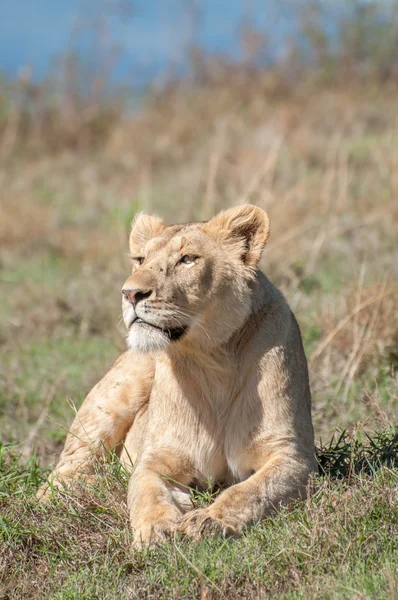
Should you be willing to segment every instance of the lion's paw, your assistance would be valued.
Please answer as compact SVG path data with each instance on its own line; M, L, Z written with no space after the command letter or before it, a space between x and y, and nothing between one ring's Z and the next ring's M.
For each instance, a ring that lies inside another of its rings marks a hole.
M39 502L46 502L53 498L54 498L56 492L67 491L70 486L77 485L84 486L88 484L94 484L97 479L95 475L87 474L79 474L79 478L68 478L54 477L42 484L38 489L36 493L36 497Z
M47 482L43 483L38 489L36 493L36 497L39 502L48 502L51 498L53 494L54 488L54 486L49 486L51 485Z
M142 522L134 527L134 537L132 547L135 549L141 550L147 547L159 545L168 540L177 529L181 519L180 512L167 518L151 522L151 521Z
M236 536L238 532L233 525L224 519L214 519L209 509L196 509L185 515L178 529L182 533L196 540L200 539L205 535L220 535L227 537Z

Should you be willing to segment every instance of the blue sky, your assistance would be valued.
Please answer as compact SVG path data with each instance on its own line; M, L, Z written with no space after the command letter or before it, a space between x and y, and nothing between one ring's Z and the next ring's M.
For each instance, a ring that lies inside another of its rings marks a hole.
M107 16L106 25L109 45L118 44L122 53L118 67L120 76L134 65L141 70L141 75L147 73L149 78L160 72L171 60L176 66L183 64L187 43L194 41L210 50L237 56L239 50L236 39L238 25L244 15L276 39L291 26L287 9L276 9L282 4L276 0L196 0L132 0L132 14L123 17ZM75 46L85 55L90 45L89 25L102 14L101 7L114 5L116 0L2 0L0 30L0 70L13 76L24 66L32 67L34 77L42 78L55 63L55 59Z
M31 67L34 79L39 79L56 69L57 59L74 48L88 61L101 63L101 53L93 44L93 24L99 21L106 22L107 47L119 46L120 54L114 72L115 79L122 82L133 75L140 81L151 81L163 72L171 64L180 71L187 56L187 48L192 42L211 51L238 58L240 49L237 40L238 26L244 19L266 34L273 55L283 51L288 35L294 34L299 26L300 5L308 6L311 0L0 0L0 71L13 77L25 66ZM333 28L334 16L349 13L353 5L352 0L320 0L324 8L324 22L331 39L337 39ZM113 14L115 7L124 3L131 7L130 13L122 16ZM381 6L388 7L398 0L378 0ZM356 0L366 5L371 0Z

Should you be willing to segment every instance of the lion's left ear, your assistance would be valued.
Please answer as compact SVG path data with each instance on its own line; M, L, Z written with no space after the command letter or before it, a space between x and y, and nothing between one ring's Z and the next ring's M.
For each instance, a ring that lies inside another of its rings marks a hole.
M130 248L133 253L144 247L149 240L163 232L166 227L162 219L156 216L149 215L142 212L136 215L132 223L132 228L130 236Z
M252 205L247 204L238 206L222 212L217 215L206 224L206 228L210 233L222 235L225 241L235 242L240 248L241 257L245 264L252 267L256 267L259 261L267 239L269 235L270 228L268 215L261 209Z

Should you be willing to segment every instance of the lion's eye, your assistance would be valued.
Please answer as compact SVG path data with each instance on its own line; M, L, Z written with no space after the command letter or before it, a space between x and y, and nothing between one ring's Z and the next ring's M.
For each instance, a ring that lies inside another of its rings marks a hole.
M180 262L188 266L191 265L193 265L195 262L195 257L190 255L184 255L180 260Z
M142 265L142 264L144 261L144 257L132 257L133 262L137 263L138 265Z

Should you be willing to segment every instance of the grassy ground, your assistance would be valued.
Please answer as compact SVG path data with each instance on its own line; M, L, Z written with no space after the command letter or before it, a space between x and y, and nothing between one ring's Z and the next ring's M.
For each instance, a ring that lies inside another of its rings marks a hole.
M395 91L387 89L327 89L278 97L268 96L258 80L237 88L222 83L192 89L176 88L148 102L134 120L126 115L115 121L98 144L73 148L69 142L46 143L46 129L33 131L20 147L18 119L10 120L0 143L0 351L0 429L4 444L15 443L12 452L23 454L18 465L5 449L0 483L1 597L97 598L174 597L395 598L397 592L397 471L393 464L371 472L346 473L343 479L325 476L313 498L255 528L239 541L208 540L196 545L181 539L143 556L131 555L124 497L125 475L113 467L98 488L65 495L46 508L35 505L34 489L45 474L29 458L34 450L45 468L59 451L74 409L124 347L123 330L120 326L120 288L128 273L127 232L132 215L139 209L157 212L170 222L207 218L221 208L249 200L269 211L272 232L261 267L283 291L299 320L310 365L316 437L326 443L337 429L347 429L352 436L384 432L386 440L394 438L390 426L397 418L398 315L397 310L398 153Z
M290 598L380 598L392 600L397 597L398 539L398 429L392 429L376 436L372 444L344 439L319 452L325 475L316 480L307 501L292 506L249 530L239 540L208 539L196 544L177 536L163 546L140 553L131 549L131 537L127 525L128 516L124 501L127 485L126 473L115 463L100 470L98 483L94 486L58 493L50 506L38 505L34 495L38 483L45 476L33 459L21 467L8 449L3 449L0 460L1 502L0 538L2 545L0 564L3 574L2 598L112 599L117 598ZM210 500L208 496L195 498L199 504Z

